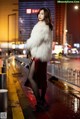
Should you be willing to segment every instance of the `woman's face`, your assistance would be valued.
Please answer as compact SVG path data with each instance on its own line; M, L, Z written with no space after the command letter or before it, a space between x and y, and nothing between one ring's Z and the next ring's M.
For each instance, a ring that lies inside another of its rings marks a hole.
M38 15L38 19L39 21L43 21L44 19L44 10L41 10Z

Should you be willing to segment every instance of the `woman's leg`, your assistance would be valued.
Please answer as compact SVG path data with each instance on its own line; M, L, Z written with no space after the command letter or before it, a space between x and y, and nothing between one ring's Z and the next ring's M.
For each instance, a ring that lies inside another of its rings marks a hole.
M45 101L45 96L47 88L47 62L44 62L43 65L43 75L42 73L43 79L42 77L43 81L42 79L41 92L41 102L44 103L45 103L46 99Z
M36 83L33 79L33 77L35 69L35 61L33 61L31 66L28 78L31 84L32 89L37 100L38 101L40 97L39 92L39 90Z
M45 80L45 82L41 89L41 100L42 104L46 102L45 97L46 92L47 88L47 82Z

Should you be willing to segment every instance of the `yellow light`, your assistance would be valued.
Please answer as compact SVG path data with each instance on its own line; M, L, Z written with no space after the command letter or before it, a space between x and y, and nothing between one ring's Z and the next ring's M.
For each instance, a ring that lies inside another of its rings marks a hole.
M13 56L12 61L12 65L15 66L15 58Z
M65 32L67 33L68 31L66 28Z
M12 48L15 49L16 45L15 47L15 44L12 44Z

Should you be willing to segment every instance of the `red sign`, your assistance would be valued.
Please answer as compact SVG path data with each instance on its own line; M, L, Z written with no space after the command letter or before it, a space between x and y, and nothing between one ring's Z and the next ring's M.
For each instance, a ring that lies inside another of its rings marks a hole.
M26 9L26 13L28 14L31 14L31 9Z
M38 13L39 9L26 9L26 13L29 14L31 14Z

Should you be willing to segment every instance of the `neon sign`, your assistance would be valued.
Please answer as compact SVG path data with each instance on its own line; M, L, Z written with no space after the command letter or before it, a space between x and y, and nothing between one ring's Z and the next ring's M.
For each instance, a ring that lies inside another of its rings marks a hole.
M26 9L26 14L31 14L38 13L39 9Z

